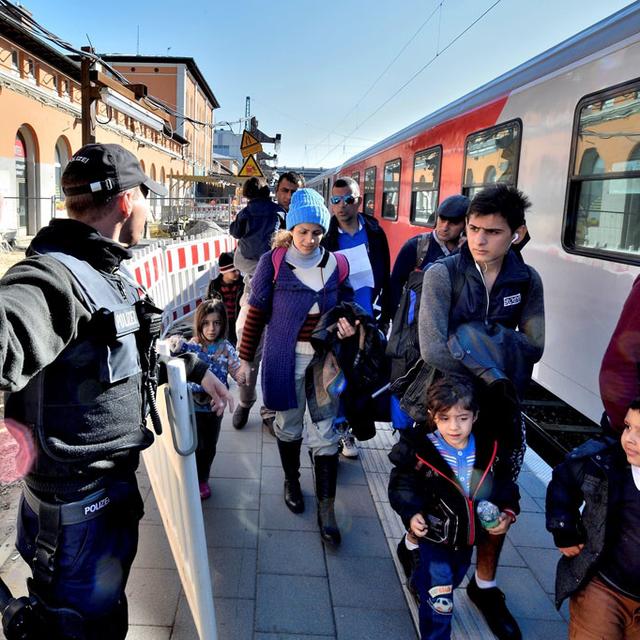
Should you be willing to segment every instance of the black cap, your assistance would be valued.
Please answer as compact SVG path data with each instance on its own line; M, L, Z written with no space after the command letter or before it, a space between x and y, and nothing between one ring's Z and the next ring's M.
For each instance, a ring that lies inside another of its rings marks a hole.
M161 196L168 196L168 190L162 185L150 179L144 172L137 158L128 150L117 144L89 144L84 146L75 153L67 164L62 177L62 183L72 183L73 186L63 187L64 194L68 196L90 193L97 199L106 199L113 195L140 185L144 185L151 191Z
M445 199L438 207L436 211L437 216L447 220L462 220L466 215L470 202L469 198L463 195L454 195Z

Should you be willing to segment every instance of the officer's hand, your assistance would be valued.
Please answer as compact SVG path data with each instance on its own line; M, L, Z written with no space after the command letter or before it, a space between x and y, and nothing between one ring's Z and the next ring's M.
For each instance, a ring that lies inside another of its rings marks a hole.
M232 412L234 408L233 398L230 392L227 388L211 371L207 371L200 384L211 398L211 410L220 416L222 416L227 405Z

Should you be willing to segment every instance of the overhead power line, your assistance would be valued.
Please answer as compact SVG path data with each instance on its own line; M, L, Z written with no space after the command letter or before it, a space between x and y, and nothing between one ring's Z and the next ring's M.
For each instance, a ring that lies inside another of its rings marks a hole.
M496 0L493 4L463 30L451 40L447 44L443 49L439 51L419 69L391 95L360 123L346 136L320 159L320 164L349 138L354 133L372 118L412 82L419 75L427 69L437 58L454 44L490 12L493 8L499 4L502 0Z
M313 146L310 151L320 146L326 146L322 143L329 140L330 136L334 134L341 135L336 130L360 105L367 96L398 59L416 37L431 20L438 10L440 10L445 0L441 0L425 20L419 27L412 36L408 39L395 56L388 64L354 105L326 136Z

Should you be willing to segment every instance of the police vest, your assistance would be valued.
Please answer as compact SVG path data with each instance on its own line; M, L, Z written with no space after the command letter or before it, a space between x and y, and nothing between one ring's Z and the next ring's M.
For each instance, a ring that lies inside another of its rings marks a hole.
M21 391L11 394L7 401L7 414L31 427L35 433L37 460L26 480L27 484L36 491L64 490L69 491L86 489L98 477L113 466L112 457L131 450L144 448L152 442L154 436L144 427L142 380L142 371L136 338L140 326L134 305L140 298L138 287L130 274L122 267L113 274L100 273L86 262L62 253L52 252L47 255L61 262L71 273L86 305L92 313L91 322L78 329L78 334L54 361L33 378Z

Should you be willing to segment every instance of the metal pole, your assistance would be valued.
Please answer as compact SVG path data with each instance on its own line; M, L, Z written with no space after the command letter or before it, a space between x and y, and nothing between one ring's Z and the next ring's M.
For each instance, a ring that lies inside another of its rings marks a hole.
M81 98L82 140L82 146L96 142L95 131L95 123L91 111L93 100L91 93L90 71L93 63L88 57L82 57L81 62ZM82 47L82 51L93 53L92 47Z

